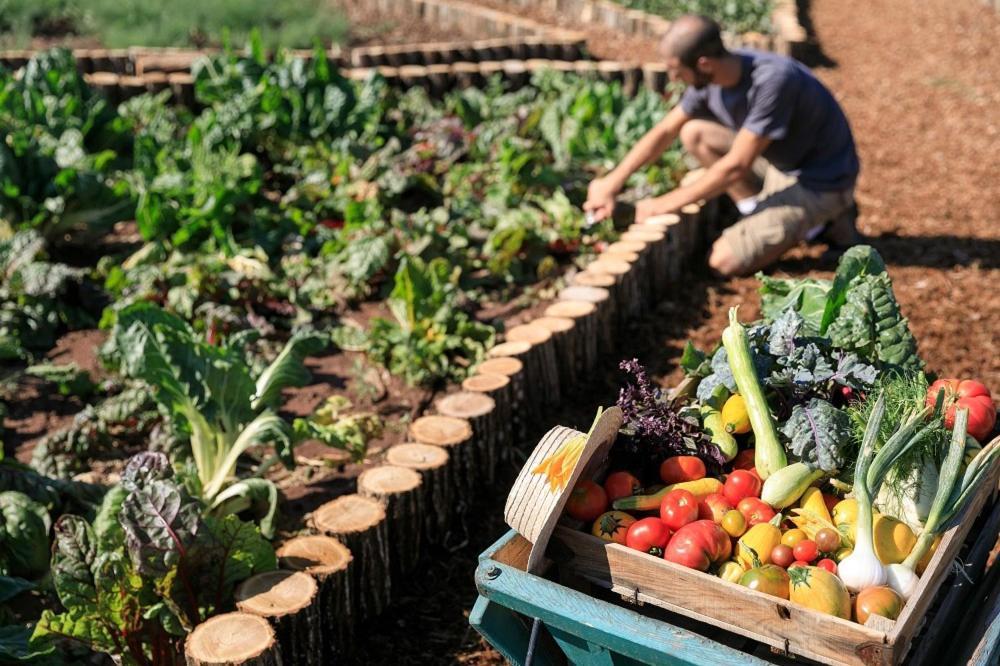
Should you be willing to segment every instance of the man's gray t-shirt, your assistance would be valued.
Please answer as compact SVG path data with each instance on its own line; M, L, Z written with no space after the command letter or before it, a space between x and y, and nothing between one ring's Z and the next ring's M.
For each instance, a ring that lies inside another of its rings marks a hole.
M854 185L859 168L859 162L849 124L841 108L830 92L801 64L789 58L773 54L741 49L734 52L742 61L742 80L735 86L726 89L712 83L699 90L690 85L684 92L680 104L689 117L714 120L734 130L746 129L755 134L773 139L762 156L781 171L797 177L804 186L817 191L843 190Z

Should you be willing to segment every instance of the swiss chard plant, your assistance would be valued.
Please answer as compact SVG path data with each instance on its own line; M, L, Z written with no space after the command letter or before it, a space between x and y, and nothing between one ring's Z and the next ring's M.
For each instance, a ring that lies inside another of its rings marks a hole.
M216 516L252 508L266 534L272 534L277 492L270 481L260 478L238 478L237 467L242 455L265 446L273 447L276 457L287 466L293 466L293 433L289 424L275 412L284 388L305 383L309 376L302 359L322 348L322 337L305 332L294 335L270 365L254 377L244 351L254 332L233 335L217 344L210 344L184 321L152 304L142 302L120 312L110 341L119 356L122 373L129 377L143 380L153 388L156 400L166 409L175 430L190 441L190 452L196 471L194 491ZM254 475L262 473L268 466L264 462Z
M120 484L109 491L93 522L69 513L55 522L51 566L53 584L63 608L60 612L45 610L35 629L33 640L69 639L114 656L120 663L142 665L181 663L183 636L211 615L231 607L234 585L254 574L276 568L275 551L254 526L232 515L222 516L205 515L205 505L188 493L163 454L141 453L128 461Z
M446 381L461 381L473 365L482 360L495 335L491 327L475 321L460 308L459 271L442 258L426 262L414 257L404 257L396 274L394 287L387 302L394 319L377 318L372 322L365 345L368 356L394 374L404 378L409 384L431 386Z

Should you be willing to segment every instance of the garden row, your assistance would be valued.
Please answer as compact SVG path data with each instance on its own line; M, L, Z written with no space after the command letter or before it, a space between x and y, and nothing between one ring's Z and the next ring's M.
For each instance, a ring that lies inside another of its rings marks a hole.
M226 53L204 62L193 83L199 111L169 105L163 96L142 95L116 107L86 83L68 52L38 53L17 73L0 73L3 122L12 130L2 150L0 213L3 225L0 325L5 404L15 420L36 408L32 390L63 409L79 410L70 425L33 442L9 431L0 471L7 493L0 500L28 526L0 550L4 603L14 603L19 660L44 659L67 637L76 639L67 657L80 657L79 644L138 663L170 663L184 634L233 604L234 585L277 564L269 539L278 531L294 531L301 516L280 514L277 494L305 481L276 474L276 460L292 467L294 447L319 440L360 460L380 434L407 424L395 394L416 385L431 392L463 381L470 392L438 403L439 416L409 424L413 438L451 446L442 490L467 487L455 464L477 479L510 447L498 439L483 445L481 419L497 420L496 410L528 418L554 399L563 372L552 352L593 368L596 341L640 309L653 266L668 267L667 247L684 256L695 248L693 218L675 221L677 232L584 224L579 208L589 179L613 161L662 114L661 99L645 90L629 100L618 85L555 73L535 74L532 86L510 91L494 78L484 90L467 89L433 103L420 88L398 93L375 73L360 83L344 78L324 59L264 58L258 45L248 58ZM384 402L343 390L291 424L282 413L282 389L308 381L301 364L332 341L337 353L385 369L392 380ZM41 362L65 333L99 325L104 329L99 376L76 366ZM527 328L511 328L503 345L492 344L507 315L480 315L498 303L545 309L539 290L557 291L570 282L585 289ZM407 563L419 553L412 539L405 555L387 556L377 540L346 531L360 582ZM679 151L672 151L629 184L633 198L663 190L683 174ZM370 475L358 489L386 500L390 528L405 542L407 502L394 503ZM353 585L350 616L379 609L379 587ZM465 435L454 442L432 433L447 412ZM34 589L45 614L22 615L18 598ZM89 570L90 597L77 595L74 576ZM475 367L509 372L508 384L495 372L468 377ZM153 513L147 508L163 501L175 510ZM488 354L518 357L481 365ZM440 521L451 520L450 506L434 511ZM547 384L526 381L544 371Z

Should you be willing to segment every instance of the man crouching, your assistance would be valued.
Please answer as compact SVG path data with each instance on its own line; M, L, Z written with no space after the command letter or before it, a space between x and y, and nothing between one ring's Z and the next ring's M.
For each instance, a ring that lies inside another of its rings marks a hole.
M674 21L659 46L671 79L688 84L678 105L650 130L610 173L591 182L585 207L597 220L611 215L615 198L631 174L656 159L679 137L685 149L707 169L698 180L658 197L637 202L636 221L677 210L690 203L728 193L741 213L741 220L726 229L713 246L708 264L724 276L749 274L776 261L787 250L801 242L820 240L838 249L858 242L854 188L860 166L853 137L844 112L827 88L804 65L784 56L746 49L726 50L717 23L703 16L685 15Z

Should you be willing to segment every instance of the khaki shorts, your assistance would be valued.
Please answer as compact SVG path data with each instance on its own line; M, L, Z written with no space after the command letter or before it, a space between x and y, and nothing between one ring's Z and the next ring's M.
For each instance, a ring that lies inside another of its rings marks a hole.
M854 188L828 192L811 190L801 185L795 177L784 173L761 158L754 164L754 172L763 177L763 188L758 196L759 202L755 212L724 230L719 242L726 243L738 262L740 274L748 274L774 263L784 252L822 230L823 226L847 212L854 202Z

